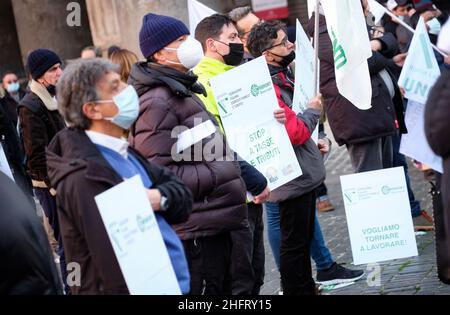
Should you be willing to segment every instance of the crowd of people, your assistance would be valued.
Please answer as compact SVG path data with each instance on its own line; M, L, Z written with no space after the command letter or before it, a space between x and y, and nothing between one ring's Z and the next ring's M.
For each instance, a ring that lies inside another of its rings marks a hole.
M443 198L439 209L423 210L410 185L407 159L399 152L401 136L408 132L404 118L407 101L397 83L413 34L387 14L379 25L367 25L373 54L368 61L373 93L371 110L361 111L339 93L336 82L333 47L322 9L313 14L305 30L313 38L315 14L319 14L320 93L311 99L305 112L297 115L292 109L295 83L295 59L295 30L280 21L262 21L247 7L240 7L226 14L215 14L202 20L192 35L184 22L172 17L149 13L143 19L139 40L143 61L133 52L116 46L110 47L104 59L101 49L93 46L83 49L79 59L66 65L50 47L34 50L27 57L28 86L23 90L16 74L9 72L3 74L0 92L0 140L16 183L1 173L0 252L5 264L0 287L0 294L129 294L128 288L94 198L131 177L140 176L153 210L182 293L193 295L258 295L264 283L265 267L264 226L267 230L271 250L281 276L280 291L286 295L318 295L318 284L350 283L364 278L364 270L346 268L333 258L322 233L317 213L335 210L327 194L325 162L332 144L323 127L326 119L338 145L346 147L355 173L371 171L400 166L404 167L415 230L434 230L431 210L443 212L443 225L450 232L449 175L448 116L450 59L435 53L443 74L433 90L427 105L427 134L431 147L445 159L443 177L420 165ZM303 175L272 191L265 176L230 149L210 82L212 78L259 57L265 57L278 101L272 118L285 127ZM449 6L442 2L389 0L383 4L404 22L415 28L420 17L424 18L432 42L449 54L448 34L439 36L448 18ZM215 130L194 144L212 155L197 159L172 149L178 145L173 133L180 126L190 129L206 122ZM80 265L80 280L75 284L70 281L68 264ZM361 9L369 22L371 14L368 0L361 0ZM42 223L36 215L35 198L45 211ZM319 142L313 141L312 135L320 123ZM450 281L450 271L439 275L443 281ZM317 275L313 277L311 257L316 265ZM444 242L440 250L448 253L448 244Z

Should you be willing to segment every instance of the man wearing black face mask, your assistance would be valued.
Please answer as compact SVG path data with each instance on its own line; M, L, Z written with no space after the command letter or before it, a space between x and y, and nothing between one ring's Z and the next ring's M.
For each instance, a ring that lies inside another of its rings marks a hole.
M251 165L244 161L240 161L239 164L246 189L254 196L254 200L248 204L249 229L232 232L233 247L231 272L232 280L232 294L239 295L245 294L258 295L264 280L264 270L265 256L263 234L262 203L266 201L270 193L265 177ZM200 81L205 87L207 91L207 96L200 96L208 111L213 114L223 131L224 131L216 102L209 81L212 78L234 68L242 63L244 55L244 48L233 21L228 16L216 14L202 20L197 26L195 36L202 44L205 56L194 70ZM279 110L274 113L276 119L281 123L285 123L284 110ZM238 246L245 243L245 247Z
M294 46L288 39L286 27L281 22L274 21L261 23L253 27L247 42L250 53L255 57L264 56L268 64L280 108L286 109L286 130L304 174L272 192L269 201L279 203L280 213L281 245L280 250L280 270L283 289L285 295L312 295L316 293L311 267L310 252L314 229L316 198L315 189L322 184L325 178L325 169L321 154L328 153L329 147L325 141L320 141L318 147L311 137L320 117L322 110L321 95L314 97L303 114L297 116L291 109L293 100L294 82L288 67L295 58Z
M58 111L57 102L55 96L56 85L62 73L61 66L61 60L57 54L52 51L45 49L39 49L30 53L28 57L27 66L32 77L32 81L30 87L31 92L21 100L18 107L19 115L19 123L20 135L22 139L26 156L26 165L31 178L35 194L43 208L46 216L53 230L54 237L59 243L58 253L61 257L60 261L64 281L66 272L63 250L60 235L55 199L55 193L50 184L47 171L46 152L47 147L55 135L61 130L65 128L65 124L64 120Z

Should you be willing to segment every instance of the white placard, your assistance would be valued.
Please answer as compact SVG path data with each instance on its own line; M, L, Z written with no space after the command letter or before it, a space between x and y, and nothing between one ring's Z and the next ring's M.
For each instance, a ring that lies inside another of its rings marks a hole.
M430 147L425 134L424 124L425 105L409 100L405 116L405 122L408 130L407 134L402 135L400 149L400 153L412 158L428 166L442 174L443 172L443 162L442 158L434 153Z
M95 197L96 202L128 288L131 295L180 295L181 291L159 228L157 221L150 204L140 176L136 176Z
M2 144L0 142L0 171L2 172L15 182L15 180L5 154Z
M218 76L210 80L228 141L232 149L239 154L242 158L255 167L267 178L271 191L302 175L302 172L286 130L285 126L277 122L274 117L274 111L279 105L267 64L264 57L260 57Z
M356 174L341 177L342 190L354 262L356 265L372 263L415 256L418 254L413 224L404 171L402 167Z
M308 37L297 18L296 25L296 55L297 57L295 61L295 85L292 109L296 114L303 113L308 107L309 102L314 96L314 79L315 75L314 70L314 60L315 56L314 49ZM317 144L319 139L319 126L318 124L311 137ZM316 82L317 86L320 86L320 76L318 76L318 82Z

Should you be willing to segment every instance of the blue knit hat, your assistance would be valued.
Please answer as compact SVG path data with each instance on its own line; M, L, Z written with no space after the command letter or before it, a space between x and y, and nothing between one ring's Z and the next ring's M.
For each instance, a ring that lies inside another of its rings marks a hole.
M27 62L27 68L31 75L34 80L36 80L43 76L48 70L58 63L62 63L60 57L54 52L50 50L44 49L37 49L29 54Z
M139 35L141 52L147 58L159 51L183 35L189 35L190 33L188 29L183 22L171 17L149 13L143 19L143 24Z

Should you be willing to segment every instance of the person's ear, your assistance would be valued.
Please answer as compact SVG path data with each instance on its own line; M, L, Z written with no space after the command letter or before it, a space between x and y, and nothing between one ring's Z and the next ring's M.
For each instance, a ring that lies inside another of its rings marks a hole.
M82 106L82 110L84 114L88 119L93 120L99 120L103 119L103 117L102 113L97 110L97 105L93 103L87 103Z
M205 45L207 49L207 51L216 52L217 52L217 49L215 45L215 41L211 38L208 38L206 41L206 45Z
M271 62L275 60L274 59L270 53L271 52L266 51L262 53L262 56L264 56L267 62Z
M161 50L157 52L153 55L154 60L159 63L160 62L165 62L166 60L166 58L163 52L163 50Z

